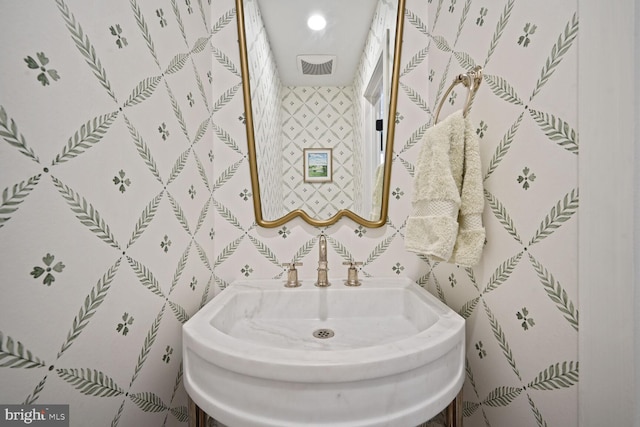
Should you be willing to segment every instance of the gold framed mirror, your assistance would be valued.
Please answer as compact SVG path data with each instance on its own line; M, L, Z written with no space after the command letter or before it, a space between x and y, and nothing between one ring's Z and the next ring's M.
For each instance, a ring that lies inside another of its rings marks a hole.
M298 216L315 227L329 226L345 216L365 227L382 227L386 222L388 212L405 0L236 0L241 71L254 212L257 224L269 228L278 227ZM326 27L317 31L306 28L308 18L319 11L326 18ZM358 51L342 52L338 47L356 47Z

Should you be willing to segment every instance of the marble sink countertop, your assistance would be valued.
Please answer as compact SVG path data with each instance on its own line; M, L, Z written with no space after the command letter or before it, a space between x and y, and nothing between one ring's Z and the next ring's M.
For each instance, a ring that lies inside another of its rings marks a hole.
M313 280L304 280L299 288L285 288L283 280L244 280L235 282L208 303L183 326L183 355L185 388L193 400L206 412L227 425L249 427L294 427L302 425L320 427L414 427L434 417L454 399L464 382L464 319L410 279L409 278L365 278L360 287L345 287L341 280L332 278L332 287L316 288ZM314 331L327 329L334 335L324 339L313 336Z
M332 286L325 288L314 287L314 280L303 280L299 288L285 288L283 280L243 280L234 283L215 298L217 304L207 304L192 319L206 318L206 322L199 322L200 327L189 329L193 337L192 344L204 354L209 354L219 366L249 375L283 380L331 382L365 378L369 375L389 375L420 366L445 354L458 342L464 321L455 313L430 294L408 279L365 278L359 287L345 287L342 279L332 279ZM324 340L313 337L313 331L322 328L332 329L336 335ZM386 363L392 359L398 363Z

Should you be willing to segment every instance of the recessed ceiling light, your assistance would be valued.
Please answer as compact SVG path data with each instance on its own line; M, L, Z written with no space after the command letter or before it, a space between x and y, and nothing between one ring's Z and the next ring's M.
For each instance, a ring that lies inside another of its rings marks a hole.
M324 29L326 25L326 21L324 17L320 15L316 14L317 15L313 15L308 19L307 23L309 27L313 30L318 31Z

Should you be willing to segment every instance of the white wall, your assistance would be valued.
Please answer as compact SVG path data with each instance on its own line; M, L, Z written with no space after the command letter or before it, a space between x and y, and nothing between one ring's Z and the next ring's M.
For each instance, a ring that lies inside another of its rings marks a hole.
M593 0L579 0L581 26L579 44L579 117L582 150L580 160L581 214L579 228L579 265L581 326L579 340L579 351L581 374L579 386L579 418L581 427L628 426L639 425L636 393L638 357L638 330L637 321L638 297L634 289L639 280L633 263L639 260L637 170L638 128L633 124L638 122L638 35L634 33L638 14L635 2L601 2Z

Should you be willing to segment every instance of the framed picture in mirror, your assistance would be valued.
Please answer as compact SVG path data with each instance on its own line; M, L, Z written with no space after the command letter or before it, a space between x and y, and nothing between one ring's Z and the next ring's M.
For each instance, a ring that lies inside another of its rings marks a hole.
M303 158L304 182L309 183L323 183L332 182L332 148L305 148Z

